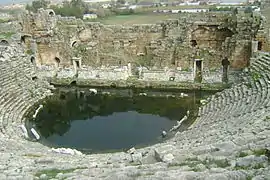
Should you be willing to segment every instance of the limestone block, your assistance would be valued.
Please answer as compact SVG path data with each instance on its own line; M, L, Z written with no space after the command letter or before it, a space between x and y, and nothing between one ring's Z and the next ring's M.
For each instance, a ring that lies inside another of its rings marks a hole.
M142 153L138 152L134 152L136 153L131 154L131 158L132 162L141 164L142 162Z
M65 148L52 148L51 151L54 152L63 154L76 155L81 155L83 154L79 151L75 149Z
M163 157L162 161L168 163L172 162L174 159L174 158L173 154L169 153L170 154L165 154Z
M239 167L253 167L257 165L259 165L263 166L267 164L268 163L268 159L267 157L263 155L258 157L254 155L249 155L251 156L242 157L244 158L239 158L236 163L236 166Z
M154 149L154 155L157 161L161 161L166 162L167 160L171 160L173 159L173 155L171 154L172 155L168 155L169 152L171 152L176 149L175 146L171 145L165 145L161 147L159 147ZM168 156L165 156L166 155Z

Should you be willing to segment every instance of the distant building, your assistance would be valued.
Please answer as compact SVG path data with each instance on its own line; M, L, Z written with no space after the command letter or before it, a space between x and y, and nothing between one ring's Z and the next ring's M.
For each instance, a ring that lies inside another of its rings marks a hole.
M181 6L184 6L189 5L190 6L194 5L195 6L200 5L200 1L196 2L186 2L178 4Z
M0 19L9 19L13 17L9 14L7 13L6 13L0 13Z
M111 6L111 4L105 3L107 4L102 4L101 7L105 9L112 7Z
M208 4L212 4L227 5L240 5L245 4L249 1L247 0L209 0Z
M144 1L142 1L136 4L138 8L139 7L153 7L155 4L152 2Z
M88 3L92 3L105 2L111 2L111 0L84 0L84 2Z
M139 6L135 5L131 5L130 7L129 5L129 9L135 9Z
M207 12L210 10L206 9L181 9L180 12L191 13L196 13L203 12Z
M97 18L97 14L84 14L83 17L84 20L91 19L96 19Z

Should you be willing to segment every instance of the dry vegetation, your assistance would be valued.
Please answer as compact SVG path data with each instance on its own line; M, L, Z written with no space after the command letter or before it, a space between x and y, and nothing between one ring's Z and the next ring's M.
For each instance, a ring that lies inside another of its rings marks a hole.
M173 19L180 18L178 17L182 15L180 14L165 14L152 13L148 14L140 14L124 15L120 15L112 16L102 19L97 20L104 24L121 24L125 25L140 24L152 24L168 19Z

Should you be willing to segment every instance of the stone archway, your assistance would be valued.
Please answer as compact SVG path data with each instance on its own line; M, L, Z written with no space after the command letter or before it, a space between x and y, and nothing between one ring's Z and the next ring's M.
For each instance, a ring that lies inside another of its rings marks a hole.
M229 37L232 37L234 33L229 29L227 28L219 28L218 25L199 25L191 32L191 36L190 41L192 47L207 48L212 47L210 48L219 49L222 47L222 43Z
M7 40L3 39L0 41L0 45L5 46L9 46L9 42Z
M71 43L71 47L76 47L78 45L78 41L76 40Z
M70 85L71 86L76 86L77 84L77 80L76 82L75 80L71 82Z
M48 14L50 15L48 16L55 16L55 12L53 10L49 10Z

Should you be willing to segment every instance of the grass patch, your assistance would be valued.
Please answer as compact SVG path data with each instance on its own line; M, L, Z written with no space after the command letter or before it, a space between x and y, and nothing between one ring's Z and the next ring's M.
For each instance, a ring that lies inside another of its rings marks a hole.
M192 158L189 158L184 161L185 162L179 163L174 163L168 164L168 167L183 166L188 166L192 169L191 170L196 172L200 171L199 167L197 167L198 164L202 164L205 165L206 168L210 169L212 165L215 165L220 168L225 168L230 166L230 164L228 160L226 159L214 160L216 159L206 159L202 161L200 160L196 157Z
M256 81L261 78L261 74L257 72L252 72L251 76L254 81Z
M266 116L264 119L264 121L269 121L270 120L270 116Z
M0 23L5 23L10 21L10 19L0 19Z
M212 160L211 159L210 164L215 164L220 168L225 168L229 166L230 166L230 164L228 160L226 159L223 159L219 160Z
M266 149L254 149L256 150L252 150L253 154L256 156L266 155Z
M241 151L238 156L239 157L245 157L249 155L247 152Z
M86 167L76 167L78 168L62 169L55 169L57 168L49 169L41 170L37 172L36 172L35 176L38 177L39 177L43 174L46 174L46 177L49 179L55 178L58 175L56 174L63 173L61 174L71 173L78 169L86 169Z
M38 154L25 154L22 156L29 157L42 157L44 155Z
M249 166L237 166L233 169L238 170L245 170L258 169L265 168L264 164L262 163L258 164L257 164Z
M4 32L0 33L0 38L8 39L12 38L10 37L16 33L14 32Z

